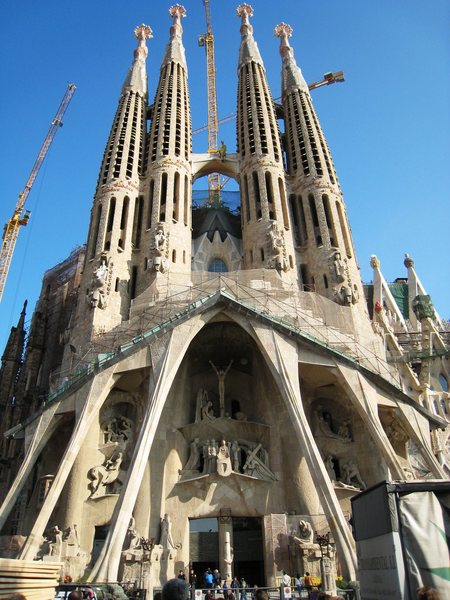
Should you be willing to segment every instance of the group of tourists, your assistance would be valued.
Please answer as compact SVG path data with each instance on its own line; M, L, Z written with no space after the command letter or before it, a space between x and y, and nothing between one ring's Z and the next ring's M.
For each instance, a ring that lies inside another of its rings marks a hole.
M248 585L243 576L240 580L235 575L230 583L223 579L218 569L214 569L208 568L203 575L203 580L198 582L196 573L192 569L189 574L189 586L192 588L201 588L205 590L205 600L212 600L215 593L223 593L225 600L247 600L247 591ZM186 576L183 570L179 570L178 579L186 580Z

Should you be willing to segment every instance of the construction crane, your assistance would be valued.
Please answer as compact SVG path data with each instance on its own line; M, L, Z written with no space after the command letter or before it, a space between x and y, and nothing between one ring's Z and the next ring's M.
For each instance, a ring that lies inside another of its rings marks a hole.
M15 246L21 226L26 226L30 217L30 211L24 209L25 203L41 167L55 136L57 129L63 125L62 119L76 89L75 84L69 84L48 132L37 157L27 181L24 189L19 195L17 203L13 215L6 224L4 228L0 258L0 301L1 301Z
M310 91L331 84L345 81L343 71L338 71L336 72L331 72L325 73L322 79L307 85ZM217 121L218 125L234 120L237 116L237 113L234 113ZM209 121L208 123L192 131L194 135L206 131L209 127ZM278 97L273 101L276 103L280 102L282 98Z
M215 63L214 48L214 38L211 19L210 4L209 0L203 0L206 18L206 33L199 36L198 40L199 46L204 46L205 48L207 63L207 90L208 112L208 122L207 126L208 132L208 153L218 153L218 128ZM218 173L213 173L208 176L208 184L209 206L215 206L220 205L220 177Z

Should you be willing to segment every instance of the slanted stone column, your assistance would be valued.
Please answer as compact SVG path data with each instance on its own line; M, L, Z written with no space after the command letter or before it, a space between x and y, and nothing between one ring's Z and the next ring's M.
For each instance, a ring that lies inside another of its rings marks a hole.
M103 403L113 386L115 381L114 373L117 365L113 366L98 374L87 384L76 393L76 398L84 395L86 399L63 457L52 485L51 493L46 498L32 530L25 543L19 558L23 560L33 560L41 542L43 533L50 517L58 501L64 486L80 449L83 445L91 424L96 417Z
M0 532L3 527L19 496L42 450L45 446L59 423L60 418L53 418L60 403L55 403L42 414L33 425L36 428L28 441L25 457L13 483L7 494L3 503L0 509Z
M129 469L111 519L111 526L101 552L89 578L90 581L117 581L122 546L130 521L148 461L149 455L159 423L166 399L183 358L191 340L203 326L204 322L200 318L194 319L172 331L169 337L162 338L151 348L153 367L150 378L147 408Z
M343 513L311 430L302 404L298 376L298 352L295 342L285 339L273 330L261 327L256 330L260 346L286 405L291 421L310 471L326 517L336 544L343 571L345 577L354 580L357 567L355 544L348 525Z

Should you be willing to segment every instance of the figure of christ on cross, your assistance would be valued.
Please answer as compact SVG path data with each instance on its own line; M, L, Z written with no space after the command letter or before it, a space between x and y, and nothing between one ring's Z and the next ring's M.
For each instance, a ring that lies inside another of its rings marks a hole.
M212 361L209 361L216 374L218 378L219 399L220 409L220 417L225 417L225 378L231 367L233 363L233 360L231 360L227 368L225 369L221 367L216 367Z

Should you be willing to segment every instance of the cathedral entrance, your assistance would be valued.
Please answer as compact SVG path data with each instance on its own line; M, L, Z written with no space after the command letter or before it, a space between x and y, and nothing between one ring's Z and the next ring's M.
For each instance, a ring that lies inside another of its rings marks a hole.
M190 568L196 574L197 580L197 587L205 587L204 575L208 569L219 569L219 529L218 518L206 518L204 519L197 519L189 521L190 529L189 535L190 551L189 558Z
M261 518L249 517L232 517L233 532L234 566L234 574L241 580L243 576L249 588L255 585L261 586L265 585L263 550L263 542Z
M224 579L230 580L235 575L240 579L245 578L248 586L252 588L255 584L260 586L265 584L263 552L263 546L262 523L261 518L251 517L231 517L225 518L211 518L190 520L190 569L193 569L197 577L197 587L205 587L204 576L208 569L218 569Z

